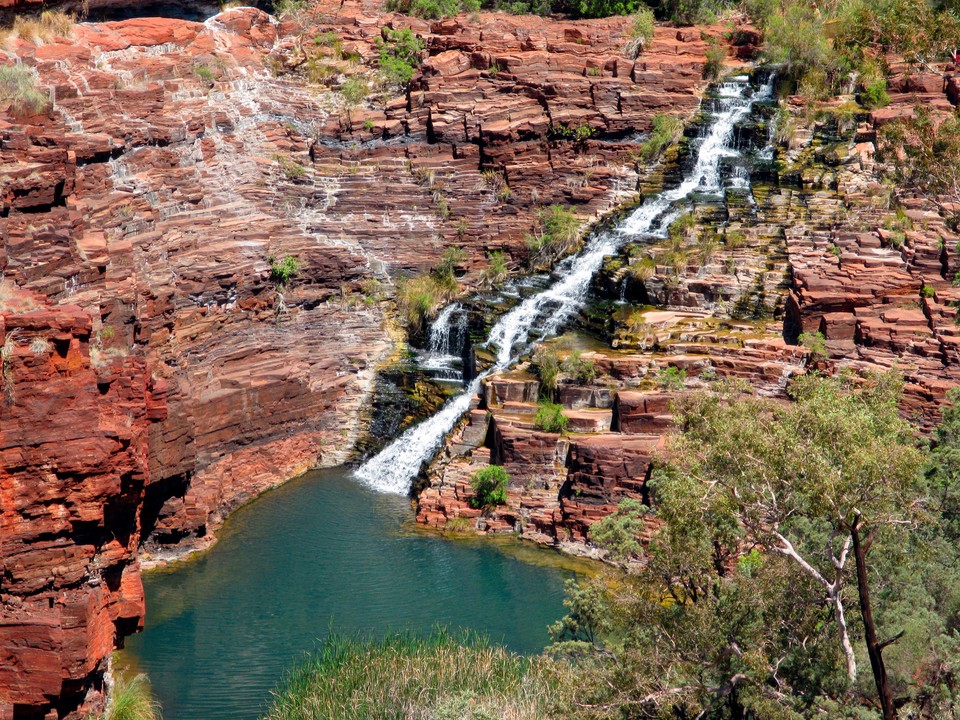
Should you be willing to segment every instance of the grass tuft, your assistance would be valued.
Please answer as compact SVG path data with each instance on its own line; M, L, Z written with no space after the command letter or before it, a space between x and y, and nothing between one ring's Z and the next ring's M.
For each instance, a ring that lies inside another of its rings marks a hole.
M325 640L319 652L288 675L284 684L274 695L274 702L265 720L422 720L492 718L507 720L541 720L566 716L559 713L561 684L552 662L542 658L527 658L490 644L484 637L474 634L451 634L441 629L424 638L407 633L393 635L376 642L334 635Z
M0 66L0 105L8 105L15 114L38 113L45 109L49 103L49 96L37 86L35 77L30 70L21 64Z
M111 695L108 712L103 716L103 720L160 720L161 715L158 703L153 698L146 675L140 674L129 680L118 679Z

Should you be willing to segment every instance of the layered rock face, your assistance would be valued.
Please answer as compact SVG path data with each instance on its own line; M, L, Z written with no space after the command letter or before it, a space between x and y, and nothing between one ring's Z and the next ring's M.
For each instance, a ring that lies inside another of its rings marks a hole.
M4 276L18 285L85 308L93 318L94 342L104 355L142 354L154 374L169 380L167 419L151 435L151 479L143 525L153 542L207 538L230 507L314 463L339 461L351 442L371 367L389 344L377 305L360 302L366 282L376 277L389 288L394 272L429 268L449 243L462 244L473 267L491 247L516 248L543 204L573 204L586 221L636 189L637 175L624 157L627 144L602 140L550 140L550 128L593 127L600 136L644 129L658 110L694 111L706 42L661 29L649 53L634 63L618 55L625 19L578 24L500 17L481 19L478 26L449 21L422 28L430 57L412 91L382 108L345 111L325 88L306 88L291 74L275 80L264 68L296 64L302 33L252 9L225 12L206 24L154 19L77 26L74 38L37 47L20 41L16 49L56 98L48 114L8 120L3 132ZM339 8L335 24L311 26L309 33L333 27L347 48L365 58L373 55L380 30L359 5ZM270 277L268 259L290 255L302 263L296 281L282 289Z
M71 38L10 42L10 53L35 74L53 105L35 116L5 108L0 118L0 301L11 374L0 409L0 450L3 454L3 651L0 715L74 717L96 700L106 659L115 642L142 622L137 545L162 558L169 547L204 547L230 509L312 465L342 462L354 442L377 363L393 346L379 298L390 295L397 273L425 271L451 242L465 247L469 282L490 249L518 249L543 205L568 204L588 223L636 191L639 180L628 135L646 129L657 112L693 113L697 106L706 46L699 33L659 29L652 48L635 63L621 55L626 19L578 23L488 15L433 24L377 14L373 5L349 2L320 8L302 27L247 8L228 11L204 23L159 18L77 25ZM426 42L428 60L406 95L347 107L336 90L349 73L367 77L383 24L411 24ZM354 56L314 85L303 71L309 39L331 29ZM286 282L270 268L290 256L300 267Z
M789 154L790 160L802 166L808 153L818 154L828 167L816 173L806 172L802 181L820 190L809 204L813 217L836 217L834 224L800 223L787 230L787 249L794 276L787 307L789 333L823 333L832 365L863 370L898 367L907 379L905 413L927 430L939 419L938 406L943 402L946 390L960 382L956 301L960 298L954 279L960 269L959 237L928 199L910 196L881 185L873 171L878 128L900 117L912 116L918 102L934 112L953 112L955 78L947 84L941 74L908 72L906 68L892 79L891 105L871 113L871 122L860 125L854 146L842 148L798 148Z
M102 675L118 639L141 627L144 609L139 560L140 510L148 480L148 435L165 414L154 393L162 393L162 381L153 380L142 357L114 357L100 363L91 358L91 317L75 305L47 306L42 298L0 285L0 346L3 352L0 379L0 630L0 718L42 717L31 709L47 708L55 718L87 705L87 693L102 688Z
M789 376L809 370L870 372L897 367L907 379L902 412L924 430L935 424L947 389L960 383L957 354L958 238L927 199L899 196L881 182L874 162L876 126L912 112L918 97L931 107L952 108L941 76L913 77L909 89L857 130L855 140L838 142L835 118L799 128L782 152L780 186L757 183L749 206L729 190L723 208L696 207L692 236L700 242L721 227L724 239L696 257L691 240L679 234L646 252L645 268L630 249L607 262L594 285L601 296L618 288L627 304L612 308L606 349L593 340L578 355L595 379L566 378L554 394L570 421L565 436L538 431L534 422L540 385L525 367L488 379L469 416L432 468L430 484L420 496L418 521L441 528L454 518L467 518L467 526L481 532L512 532L575 552L599 552L589 546L589 528L628 497L649 505L650 460L674 429L670 406L682 393L706 387L719 378L742 380L760 394L784 398ZM471 475L488 463L503 465L511 477L507 504L482 510L472 508ZM577 351L577 337L560 346L561 357ZM643 541L658 522L652 514ZM671 269L660 259L681 257Z

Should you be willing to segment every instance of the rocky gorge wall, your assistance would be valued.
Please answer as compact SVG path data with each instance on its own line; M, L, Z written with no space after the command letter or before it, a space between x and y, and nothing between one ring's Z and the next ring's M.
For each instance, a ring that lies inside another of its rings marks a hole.
M606 264L594 288L601 298L620 287L621 305L607 304L611 325L586 342L574 335L545 345L590 367L589 380L565 372L554 397L570 420L567 433L543 432L534 421L542 391L534 368L528 365L488 378L466 417L431 468L429 483L419 497L418 522L474 532L510 532L576 553L604 554L589 544L589 528L629 497L650 506L651 460L675 429L670 406L684 393L708 387L719 378L745 381L759 394L783 399L790 376L809 371L862 373L897 368L907 381L901 411L921 430L929 431L936 423L948 389L960 386L957 273L960 269L960 236L930 199L910 195L885 182L876 157L878 129L923 105L937 112L953 112L957 100L955 68L943 67L943 73L911 71L892 58L891 101L887 107L839 121L836 112L854 99L840 97L812 116L797 97L788 104L793 132L782 139L775 181L758 179L748 197L734 189L717 208L711 201L694 203L692 228L687 233L644 248L629 248ZM473 509L472 475L489 464L501 465L511 474L506 504L491 508ZM657 528L656 515L648 515L643 541ZM653 260L643 275L640 251Z
M0 420L2 528L0 717L74 717L99 703L109 654L143 619L138 547L157 557L208 544L227 513L257 493L315 465L343 462L358 435L376 366L394 346L384 303L398 274L431 268L449 243L464 246L469 283L492 249L517 250L542 205L565 203L586 223L634 193L642 176L628 156L633 132L646 130L658 111L691 115L698 106L707 45L699 31L659 28L651 48L634 63L621 53L627 19L570 22L492 15L429 24L380 13L372 3L344 3L320 8L303 27L248 8L229 11L203 23L153 18L76 25L70 38L8 39L7 57L29 67L53 103L33 116L6 108L0 118L0 330L5 349ZM377 38L386 23L411 25L425 39L428 59L409 93L345 107L336 90L349 74L369 75ZM320 83L303 74L304 38L333 29L353 59L326 58L336 71ZM282 286L271 273L270 258L297 257L297 277ZM551 127L594 128L582 143L552 136Z

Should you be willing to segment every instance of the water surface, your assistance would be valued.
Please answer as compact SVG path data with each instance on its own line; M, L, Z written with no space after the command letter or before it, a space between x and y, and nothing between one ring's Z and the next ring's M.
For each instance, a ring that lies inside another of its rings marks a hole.
M413 514L407 498L371 492L339 469L312 473L269 493L233 514L210 553L171 570L146 574L147 611L145 632L129 638L121 660L148 674L167 720L252 720L261 716L282 673L316 645L331 627L338 632L382 633L392 629L430 630L435 624L481 630L518 652L539 652L548 641L546 626L562 616L562 583L571 574L556 567L527 563L489 542L447 540L408 529Z

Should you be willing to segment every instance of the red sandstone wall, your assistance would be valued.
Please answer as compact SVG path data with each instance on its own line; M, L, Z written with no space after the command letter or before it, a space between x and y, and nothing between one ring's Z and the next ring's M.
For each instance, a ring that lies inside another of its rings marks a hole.
M68 711L95 699L104 665L119 639L142 625L143 596L137 552L140 535L139 511L148 479L147 444L148 426L163 418L163 410L152 403L153 382L141 358L112 356L93 365L90 354L91 318L75 306L48 307L38 296L20 295L0 302L0 345L4 349L0 377L0 718L14 717L19 705ZM0 286L0 293L12 295L8 286Z

